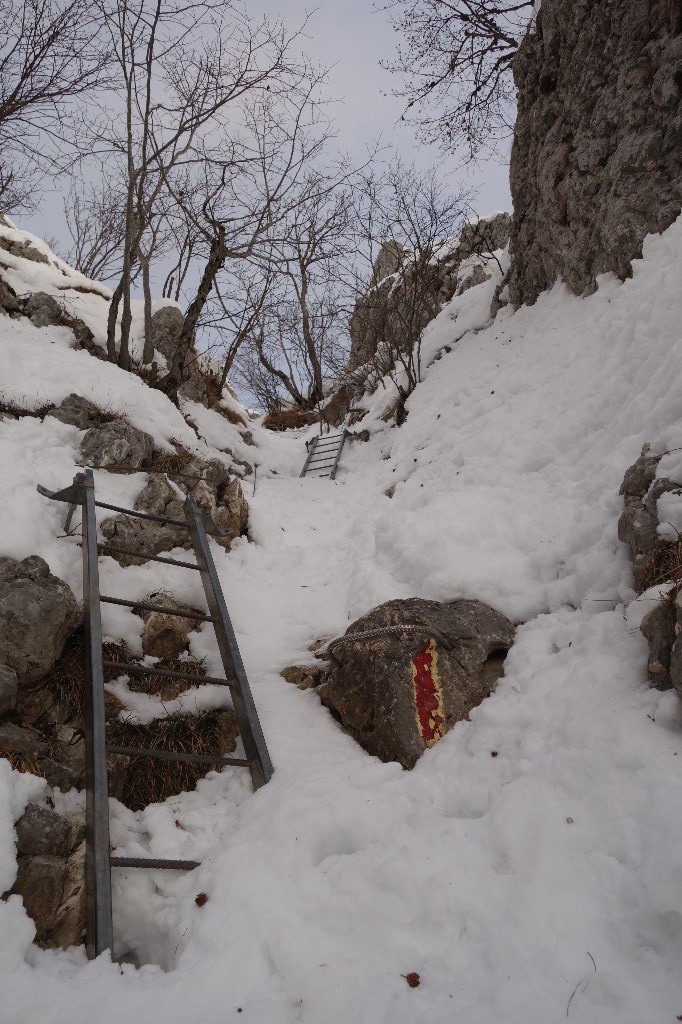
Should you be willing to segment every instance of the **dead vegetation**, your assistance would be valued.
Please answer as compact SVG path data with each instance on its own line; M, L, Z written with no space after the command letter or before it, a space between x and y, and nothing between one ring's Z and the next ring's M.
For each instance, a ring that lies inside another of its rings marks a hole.
M234 712L230 710L204 712L194 717L174 716L143 725L117 719L109 724L107 732L108 743L115 746L171 751L220 757L225 756L235 750L235 740L238 733ZM118 797L130 810L139 810L152 803L161 802L170 796L195 789L197 782L207 774L207 765L140 758L126 758L129 763Z
M682 585L682 536L674 542L664 541L659 542L650 554L644 565L638 570L639 592L642 593L652 587L657 585L670 583L674 585L674 589L678 590Z

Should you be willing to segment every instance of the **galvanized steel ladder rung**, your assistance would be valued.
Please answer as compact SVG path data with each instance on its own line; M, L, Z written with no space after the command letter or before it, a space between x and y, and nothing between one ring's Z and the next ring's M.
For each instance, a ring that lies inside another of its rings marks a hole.
M255 790L269 781L273 770L237 642L208 543L206 526L199 508L191 494L184 503L185 521L156 516L96 501L93 472L88 468L84 474L77 474L70 486L54 493L39 485L37 490L45 497L70 504L69 519L77 506L82 505L82 532L86 694L86 947L90 959L113 947L111 867L125 867L187 870L199 866L197 861L112 857L110 851L108 789L106 758L108 753L217 766L249 767ZM145 675L151 674L200 682L221 683L229 687L245 754L245 759L111 746L106 743L104 692L104 666ZM188 612L100 595L98 555L115 548L97 542L97 506L141 518L170 523L190 531L196 564L154 556L154 560L200 571L209 614ZM101 602L143 609L150 609L212 622L225 674L223 679L128 664L117 664L102 660Z
M345 441L349 437L355 437L354 433L344 428L340 434L326 437L317 436L307 443L308 453L302 470L300 474L300 478L321 469L330 469L329 473L320 473L320 478L328 477L333 480L336 475Z

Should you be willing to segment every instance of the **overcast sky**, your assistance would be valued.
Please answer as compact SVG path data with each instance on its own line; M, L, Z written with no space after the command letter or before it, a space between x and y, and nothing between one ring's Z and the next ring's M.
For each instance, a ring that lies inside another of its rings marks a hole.
M428 147L416 141L414 128L400 122L404 104L389 94L400 80L380 66L380 61L390 61L395 54L398 37L391 26L388 13L380 9L382 0L320 0L316 4L300 0L249 0L249 11L280 15L291 27L301 24L309 12L307 52L325 65L334 65L330 78L330 92L341 100L334 108L339 147L361 159L367 143L381 136L384 142L394 146L406 160L426 165L437 164L443 175L453 179L455 184L464 179L477 192L476 211L482 215L499 210L511 210L507 165L490 161L463 174L456 172L454 158L444 158L436 147Z
M321 0L313 4L302 0L246 0L248 11L254 17L263 14L280 16L292 30L303 24L307 14L311 14L301 48L320 64L331 67L329 93L339 101L333 107L339 148L361 162L366 153L366 147L379 138L396 149L405 160L424 166L436 164L446 184L452 183L453 193L462 181L476 194L473 202L474 212L483 215L500 210L511 210L507 164L492 161L458 172L453 158L443 156L435 146L429 147L417 142L414 128L401 122L403 103L389 94L399 80L379 65L381 61L390 61L395 53L398 38L391 26L388 14L370 0ZM62 240L61 252L69 251L70 243L63 224L62 199L59 186L56 193L46 194L39 210L31 216L17 216L19 225L43 237Z

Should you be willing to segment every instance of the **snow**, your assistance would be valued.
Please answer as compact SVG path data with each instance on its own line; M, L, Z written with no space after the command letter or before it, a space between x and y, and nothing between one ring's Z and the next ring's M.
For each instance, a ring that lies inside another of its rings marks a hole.
M561 284L516 314L505 307L491 323L488 309L502 272L453 300L424 334L422 382L408 401L408 420L398 429L380 420L396 393L388 382L365 402L370 441L347 444L336 481L298 479L310 431L274 436L249 421L257 446L244 445L238 426L192 406L202 440L165 398L109 365L71 349L65 332L0 320L2 379L30 409L74 391L104 399L167 446L172 438L199 446L206 458L226 448L260 468L254 496L249 479L250 539L213 550L276 772L271 783L254 794L238 769L209 774L195 790L134 814L113 802L111 835L118 854L197 858L203 865L193 873L114 871L115 936L145 967L86 961L81 950L43 952L31 946L32 927L17 896L0 905L2 1024L111 1022L142 1017L152 1024L241 1021L256 1024L452 1024L540 1024L567 1019L575 1024L633 1024L674 1021L681 1012L682 890L679 813L682 712L678 695L648 689L645 644L637 626L661 592L635 597L627 551L617 538L620 481L646 441L666 452L658 473L680 479L680 358L682 221L647 242L630 281L604 276L595 295L577 300ZM313 691L298 691L279 676L282 666L307 660L310 641L343 632L348 623L383 600L406 596L485 599L520 624L497 691L424 756L412 772L367 756L332 719ZM12 492L2 497L0 553L19 557L37 550L79 592L78 539L58 540L63 511L36 495L35 483L63 486L73 474L81 432L51 419L0 422L0 448ZM139 596L164 587L189 604L201 600L195 576L150 564L122 569L102 560L108 593ZM0 763L0 885L10 886L14 870L10 825L45 786ZM97 492L125 505L146 480L96 473ZM138 646L141 620L109 605L104 631ZM160 711L118 682L115 689L142 720ZM216 665L209 631L191 634L191 653ZM403 977L414 970L422 983L412 990ZM59 797L58 807L75 806L73 794Z

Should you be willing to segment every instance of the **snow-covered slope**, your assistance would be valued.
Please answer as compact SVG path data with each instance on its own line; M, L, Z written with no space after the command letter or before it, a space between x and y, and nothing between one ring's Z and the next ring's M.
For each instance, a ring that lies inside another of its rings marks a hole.
M297 479L304 453L301 436L258 436L258 460L279 472L261 478L251 504L251 537L216 558L276 770L272 782L254 795L236 770L210 774L195 791L135 814L116 807L111 835L120 853L194 857L204 864L192 874L115 873L115 932L148 966L140 969L84 960L83 951L43 952L31 946L32 927L17 896L0 905L1 1023L119 1021L280 1024L452 1024L545 1024L567 1020L589 1024L671 1022L681 1013L682 889L680 842L682 719L678 695L649 690L626 551L616 538L620 480L646 440L662 449L680 447L682 355L681 221L649 240L630 281L602 278L598 293L581 301L558 285L532 307L486 319L499 274L452 301L425 333L424 381L410 398L405 425L390 430L379 417L394 396L379 388L364 423L373 437L348 449L336 482ZM312 639L342 632L350 621L385 599L410 595L439 599L480 597L520 622L497 692L425 755L411 773L369 757L332 721L313 691L300 692L278 676L281 667L303 658ZM26 418L0 425L0 447L14 490L2 500L0 554L22 555L37 550L76 588L79 552L57 538L59 513L33 494L36 480L52 486L71 478L79 433L73 428ZM82 372L82 392L101 386L162 443L191 429L161 396L137 404L137 381L68 347L66 338L0 320L0 355L17 391L41 385L56 392L61 372ZM0 762L0 889L12 885L12 822L44 785ZM108 499L125 504L145 479L97 476ZM117 569L116 584L129 593L148 589L157 569ZM415 970L422 984L411 989L403 976ZM209 429L231 430L218 416ZM131 630L119 617L107 628Z

